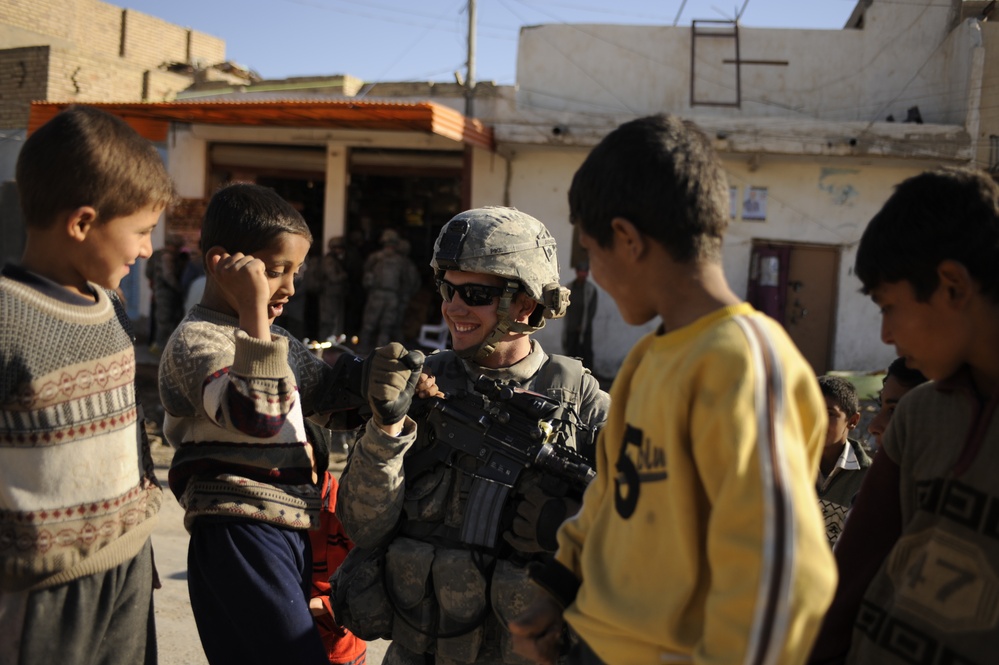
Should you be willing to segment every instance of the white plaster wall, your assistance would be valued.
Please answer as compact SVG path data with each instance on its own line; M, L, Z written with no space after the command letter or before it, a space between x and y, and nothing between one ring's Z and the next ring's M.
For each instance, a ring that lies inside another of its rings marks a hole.
M890 113L901 122L910 106L919 105L925 123L962 123L967 112L968 62L977 26L972 22L963 24L949 34L950 0L925 0L909 3L874 3L868 11L863 30L740 29L740 57L744 60L788 61L788 66L742 65L741 108L690 107L691 27L546 24L521 29L517 73L519 106L526 111L541 109L603 114L644 114L666 111L697 117L783 117L788 120L881 121ZM723 101L736 100L735 66L722 64L722 59L735 57L732 39L698 39L694 72L699 98Z
M795 158L772 158L752 172L743 157L723 160L731 185L739 187L739 202L746 186L768 188L768 214L766 222L741 222L741 210L737 209L737 219L731 222L724 246L723 264L729 282L740 298L746 295L750 249L754 239L837 246L841 251L837 296L832 367L838 370L873 370L883 368L894 356L894 350L881 343L879 334L880 320L876 307L860 291L860 282L852 275L856 246L869 219L878 211L896 183L929 167L921 161L865 164L831 160L824 162ZM511 152L510 204L543 220L558 242L562 284L574 277L568 262L573 230L568 221L567 191L573 174L588 152L584 149L522 146ZM596 374L611 378L638 337L658 326L658 319L636 328L623 322L612 299L600 289L594 328ZM535 336L547 350L560 351L561 320L551 321Z
M835 245L841 252L837 294L832 366L836 370L871 370L885 367L894 356L894 351L880 342L880 319L877 309L860 291L860 281L852 274L856 248L864 229L899 182L932 166L925 162L880 162L866 163L831 160L814 160L769 157L756 171L751 171L744 159L725 159L724 163L731 185L739 188L739 202L746 187L766 187L768 191L767 221L763 222L742 221L740 208L727 233L723 260L726 273L735 292L743 298L746 294L750 250L753 240L766 239L783 242Z
M474 147L472 151L472 157L471 207L496 206L507 204L506 184L509 162L505 156L497 152Z
M200 198L206 195L205 189L207 174L207 141L194 135L189 125L173 123L168 138L168 170L175 183L179 196L186 198Z

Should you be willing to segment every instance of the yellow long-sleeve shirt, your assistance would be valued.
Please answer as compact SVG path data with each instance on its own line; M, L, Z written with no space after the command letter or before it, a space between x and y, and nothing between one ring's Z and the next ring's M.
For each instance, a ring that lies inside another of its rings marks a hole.
M581 512L560 529L557 560L582 580L575 601L566 609L565 618L603 661L617 665L659 663L804 663L836 584L835 566L826 539L814 487L826 426L824 403L812 371L780 326L745 303L716 311L683 328L663 335L648 334L631 350L612 388L612 407L598 447L597 477L586 492Z

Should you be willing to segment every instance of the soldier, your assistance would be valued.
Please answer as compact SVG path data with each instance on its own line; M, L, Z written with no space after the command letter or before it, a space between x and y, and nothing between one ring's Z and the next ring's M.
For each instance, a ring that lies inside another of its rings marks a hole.
M381 236L382 249L372 254L365 263L363 285L367 292L360 338L360 351L367 353L376 346L383 346L389 342L401 304L403 294L408 292L408 287L405 283L406 270L405 259L399 252L400 237L393 229L386 229Z
M167 235L164 248L153 253L147 266L147 275L150 279L155 303L155 336L149 348L158 355L166 344L174 330L184 316L184 293L181 287L181 277L188 257L182 252L184 237L172 233Z
M403 269L401 282L405 292L401 293L398 310L389 335L389 340L402 342L406 337L403 325L409 315L413 300L421 287L421 275L415 263L409 257L411 245L407 240L401 239L398 244L398 254L402 259Z
M525 565L548 557L555 548L554 530L579 504L553 492L541 470L526 469L501 505L502 536L487 545L468 535L480 533L489 514L468 508L483 461L458 452L428 436L428 427L417 406L405 414L417 370L406 370L400 361L407 351L394 343L373 353L368 395L374 415L351 454L341 479L337 512L359 551L335 579L334 602L337 615L351 631L360 622L366 637L392 637L385 664L517 663L505 625L525 608L533 593ZM453 349L428 356L423 370L433 376L437 389L452 400L472 393L474 380L481 375L554 398L561 406L554 422L557 436L592 462L596 435L606 418L610 399L578 359L548 355L530 335L544 326L545 319L564 316L568 293L560 286L555 241L540 221L515 209L494 207L462 212L445 225L436 241L432 263L443 300L442 313L452 335Z
M562 338L563 352L567 355L580 358L587 368L593 369L593 323L597 306L597 288L588 280L589 268L587 263L581 262L575 266L576 277L568 286L570 293L570 302L564 322Z
M345 301L348 275L345 261L346 253L346 242L344 236L335 236L328 241L328 253L322 258L321 269L321 287L319 291L320 301L320 325L319 338L326 339L346 333L345 320Z

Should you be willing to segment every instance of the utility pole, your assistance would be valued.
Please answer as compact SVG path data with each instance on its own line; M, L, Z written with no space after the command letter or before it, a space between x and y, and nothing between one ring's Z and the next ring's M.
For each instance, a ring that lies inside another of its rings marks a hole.
M465 86L465 115L468 117L474 117L474 91L476 83L475 78L476 27L476 17L477 13L476 4L476 0L468 0L468 24L467 47L467 64Z

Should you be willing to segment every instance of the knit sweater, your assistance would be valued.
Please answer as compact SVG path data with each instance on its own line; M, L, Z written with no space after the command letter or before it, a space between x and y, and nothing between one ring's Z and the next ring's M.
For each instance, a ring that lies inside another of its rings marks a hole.
M136 556L151 534L163 495L154 476L148 444L137 415L134 353L127 316L117 295L90 284L96 302L78 296L50 281L11 265L0 276L0 592L50 587L114 568Z
M307 441L303 416L327 412L336 390L333 370L280 327L272 326L270 341L257 340L238 328L237 318L195 305L171 337L162 355L159 379L160 398L165 411L164 436L177 449L169 473L169 486L185 509L185 526L190 530L198 517L209 516L262 521L288 528L307 529L316 527L320 503L318 489L312 481L312 450Z

